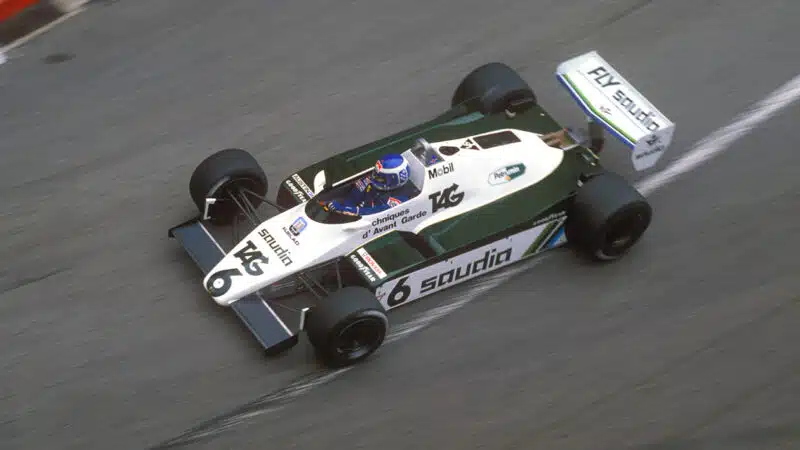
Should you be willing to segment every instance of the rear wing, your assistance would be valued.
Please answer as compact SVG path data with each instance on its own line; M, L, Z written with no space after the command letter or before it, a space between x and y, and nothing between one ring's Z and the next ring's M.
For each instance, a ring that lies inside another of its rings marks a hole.
M675 125L637 90L618 72L596 52L592 51L559 64L556 72L556 76L592 121L599 122L607 130L632 150L632 162L637 171L648 169L656 163L671 143Z

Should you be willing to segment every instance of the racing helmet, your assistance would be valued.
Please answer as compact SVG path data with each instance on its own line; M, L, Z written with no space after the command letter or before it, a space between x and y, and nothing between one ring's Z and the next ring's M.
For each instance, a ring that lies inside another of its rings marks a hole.
M376 162L375 166L372 173L371 182L377 189L386 191L395 189L405 185L409 177L409 165L405 158L399 154L387 154Z

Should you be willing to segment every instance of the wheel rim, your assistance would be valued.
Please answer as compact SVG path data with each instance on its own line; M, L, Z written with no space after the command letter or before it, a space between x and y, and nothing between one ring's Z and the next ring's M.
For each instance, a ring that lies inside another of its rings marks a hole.
M260 183L250 178L243 177L239 178L231 178L223 182L207 195L217 197L220 201L211 207L210 212L212 220L218 220L225 221L230 216L236 214L237 210L237 205L228 194L240 189L246 189L259 194L263 194L259 188ZM255 206L262 202L257 199L250 199Z
M335 348L337 353L350 359L356 359L365 356L374 350L380 343L384 337L385 329L384 323L376 318L361 318L352 322L342 329L337 336L335 344Z
M644 213L639 211L621 216L611 227L605 236L602 248L603 254L610 256L621 254L635 243L641 235L645 228L647 223L647 219Z
M227 192L239 189L247 189L260 194L265 194L262 192L258 192L260 191L258 182L250 178L243 177L241 178L233 178L229 179L224 182L215 190L215 194L218 193L227 193Z

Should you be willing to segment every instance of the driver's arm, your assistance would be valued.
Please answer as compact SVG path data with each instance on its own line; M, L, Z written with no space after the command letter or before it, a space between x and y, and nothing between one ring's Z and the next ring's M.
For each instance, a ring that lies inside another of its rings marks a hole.
M357 214L362 215L369 215L384 211L394 206L387 203L382 204L378 204L370 206L365 206L357 208L358 212Z
M351 190L340 200L334 200L328 203L328 206L331 210L346 214L357 215L363 214L364 208L359 206L363 203L366 197L366 191L369 186L363 178L355 181Z
M409 199L407 196L394 194L386 200L388 201L376 202L368 206L364 206L359 209L359 214L364 215L368 215L378 213L399 205L405 202Z

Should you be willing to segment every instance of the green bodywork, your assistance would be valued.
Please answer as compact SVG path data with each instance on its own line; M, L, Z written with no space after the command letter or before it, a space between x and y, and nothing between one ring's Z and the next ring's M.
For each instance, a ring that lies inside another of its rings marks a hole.
M514 128L537 133L547 133L556 131L563 128L540 107L536 105L510 119L504 114L484 115L477 111L477 107L469 101L451 109L427 122L378 140L341 153L302 169L297 174L309 184L315 174L324 169L329 180L339 180L372 167L381 156L390 153L401 153L411 147L416 139L422 137L431 142L455 139L466 136L479 134L503 128Z
M566 211L578 187L578 181L582 176L601 170L596 156L588 148L577 146L565 151L565 159L554 172L542 181L491 203L442 222L434 224L415 235L411 233L394 231L367 243L364 247L387 273L387 278L370 283L373 288L385 281L517 232L533 227L536 221L552 214ZM315 174L324 169L328 180L339 180L371 168L377 159L388 153L401 153L411 147L416 139L422 137L431 142L450 140L506 128L514 128L541 134L554 132L564 128L537 104L510 117L505 114L484 115L476 111L476 105L466 102L425 123L376 141L339 154L301 170L297 174L310 186ZM292 198L284 184L288 178L281 185L284 198Z

